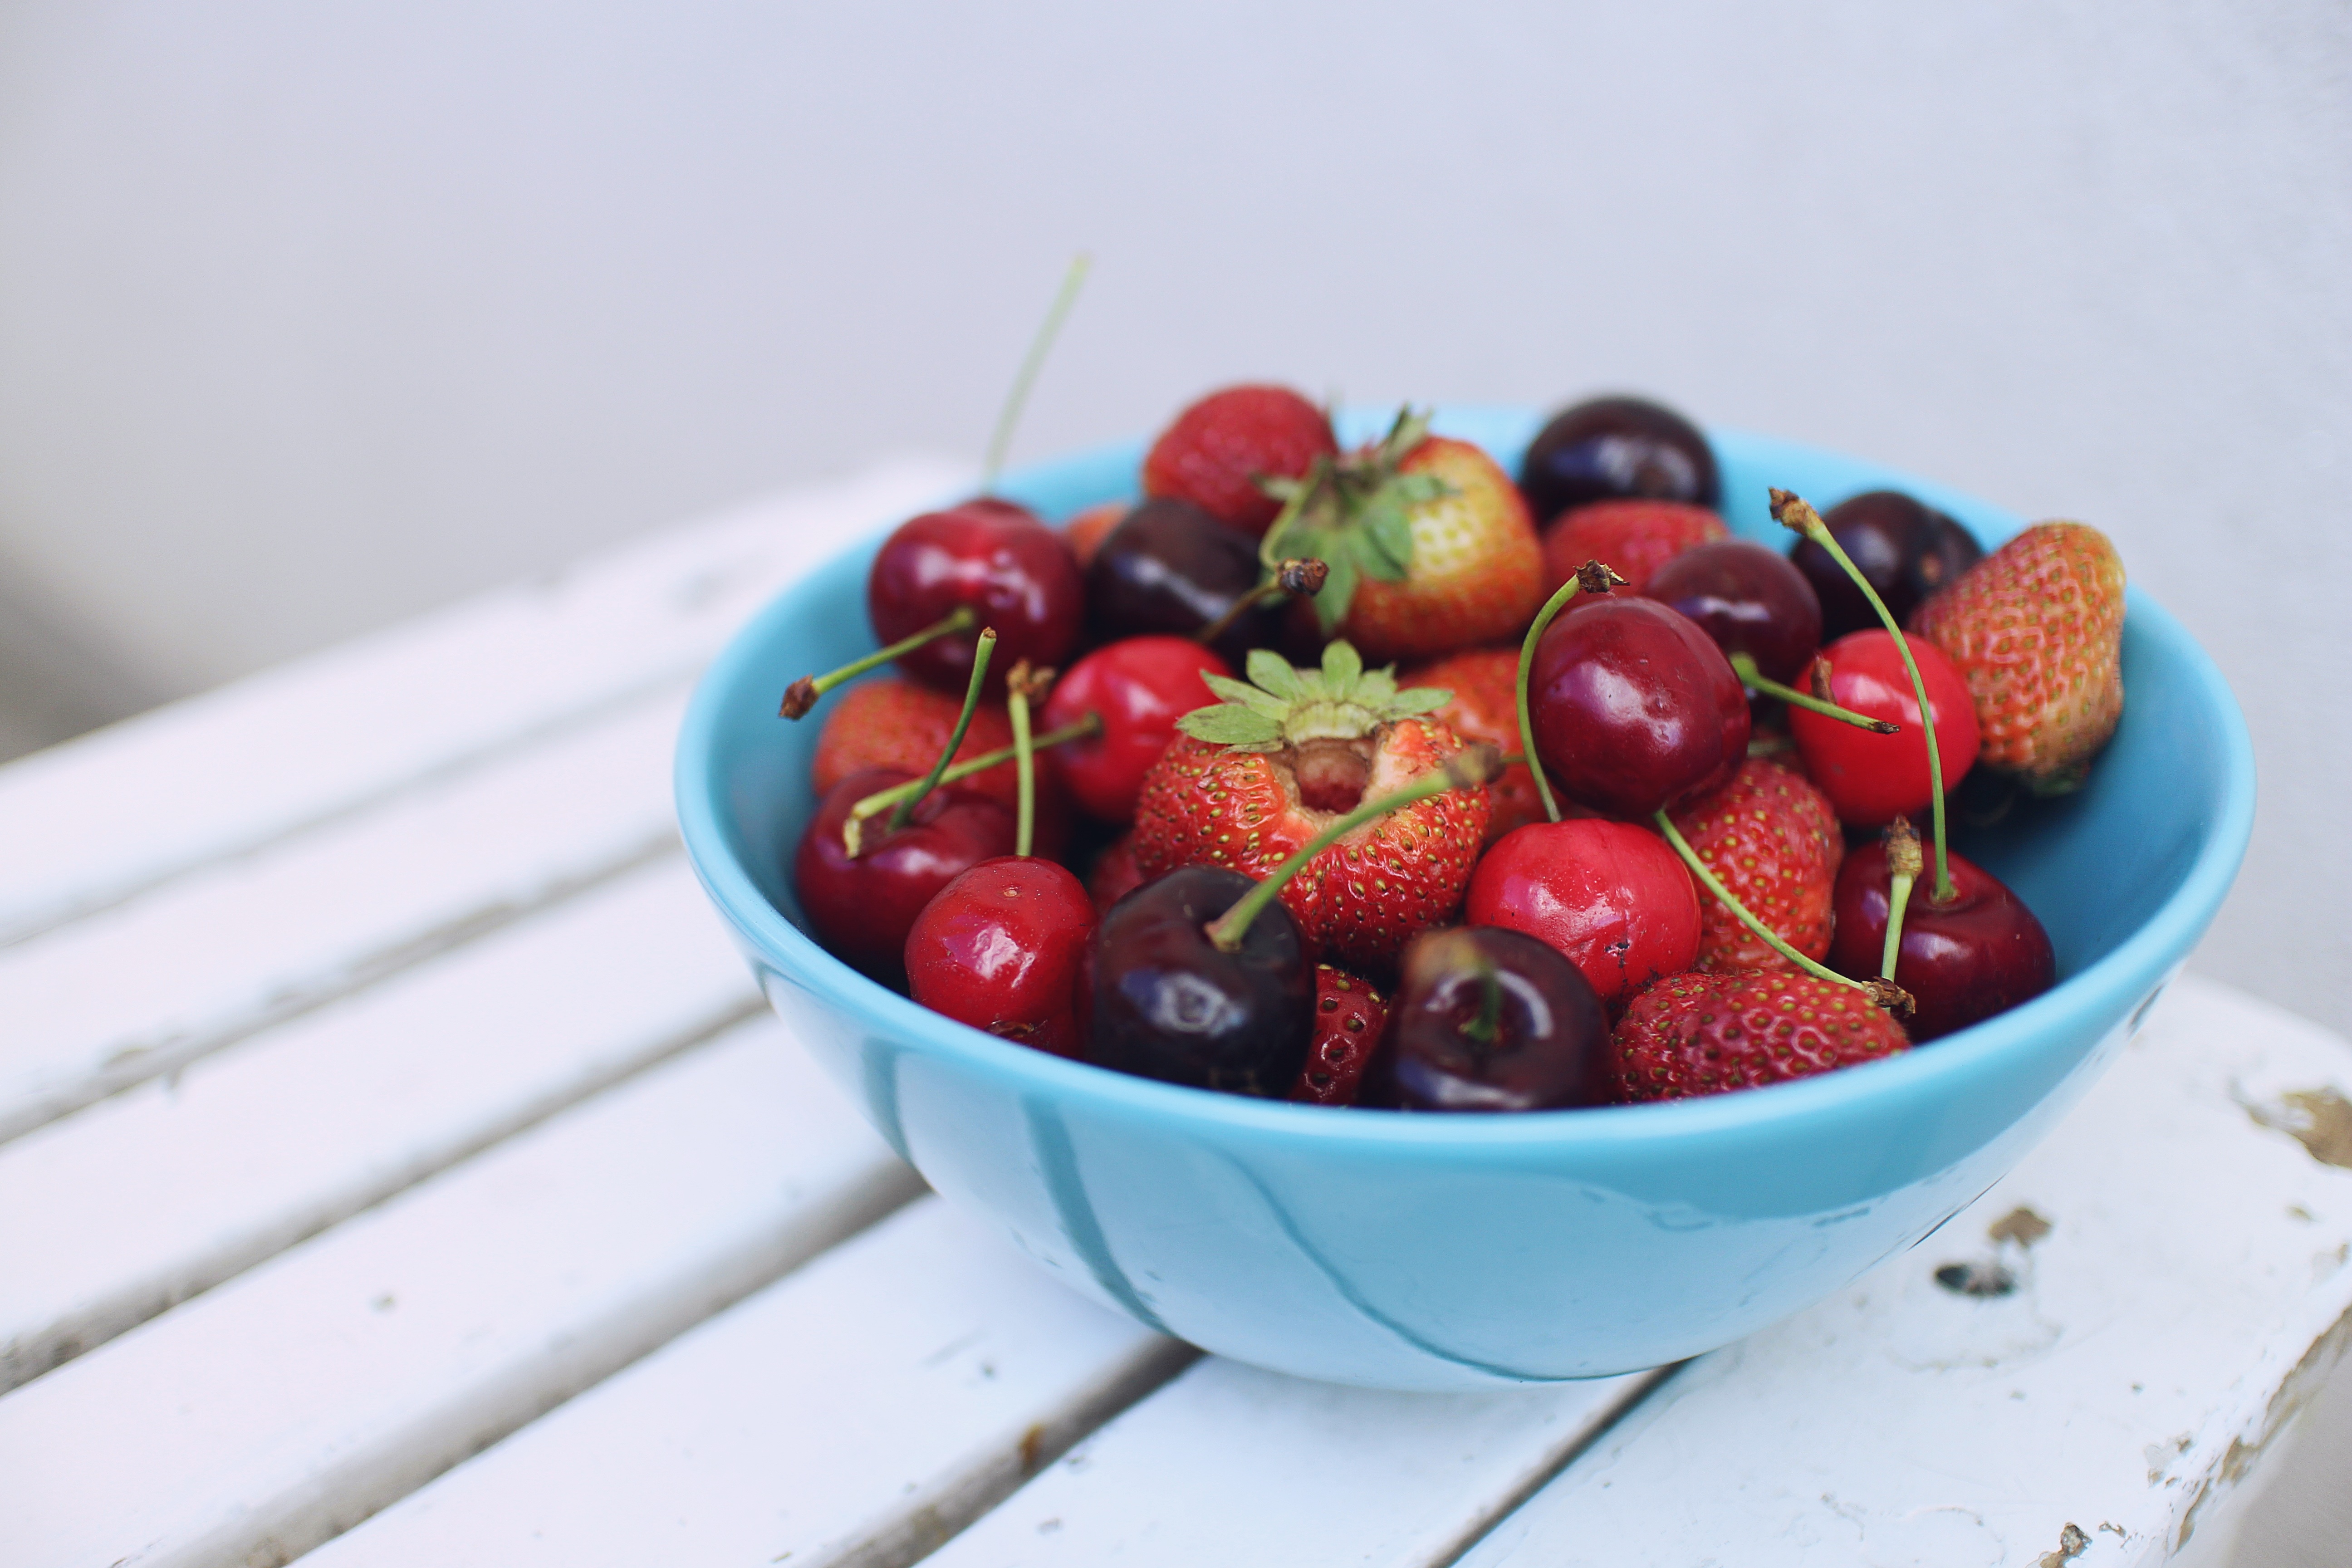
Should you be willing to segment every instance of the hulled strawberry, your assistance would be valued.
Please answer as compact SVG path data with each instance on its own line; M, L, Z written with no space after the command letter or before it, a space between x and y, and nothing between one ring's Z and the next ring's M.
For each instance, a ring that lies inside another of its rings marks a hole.
M1260 487L1258 479L1304 477L1317 459L1337 454L1338 447L1328 415L1297 393L1279 386L1249 384L1227 388L1206 395L1186 408L1155 441L1143 464L1142 483L1147 497L1172 497L1191 501L1229 525L1254 535L1263 535L1279 514L1283 504Z
M1399 689L1390 670L1366 670L1353 646L1341 639L1325 647L1321 669L1299 671L1267 649L1248 658L1249 683L1212 676L1208 682L1223 700L1180 720L1181 732L1144 780L1133 832L1134 862L1147 879L1193 863L1228 867L1261 880L1364 799L1392 793L1437 769L1468 744L1430 716L1450 694L1432 689ZM1322 850L1280 893L1311 950L1343 963L1383 971L1412 933L1449 921L1460 901L1491 813L1487 789L1483 785L1449 790L1365 824Z
M1977 563L1915 611L1911 628L1946 652L1966 679L1981 733L1983 764L2018 776L2037 793L2058 794L2078 787L2117 725L2124 701L2119 649L2125 612L2125 573L2116 551L2101 531L2077 521L2034 524Z
M1342 1106L1354 1104L1366 1064L1380 1039L1386 1021L1387 1005L1381 993L1363 978L1327 963L1317 965L1314 1031L1307 1059L1288 1096L1292 1101Z
M1400 676L1401 684L1451 689L1453 698L1433 714L1466 740L1492 742L1508 755L1522 752L1516 704L1516 678L1520 651L1514 647L1472 648L1408 670ZM1488 788L1493 805L1485 839L1489 846L1518 826L1544 820L1547 815L1528 765L1513 763Z
M1266 537L1264 557L1270 567L1280 557L1314 558L1328 563L1329 576L1311 605L1323 636L1346 636L1367 658L1423 658L1517 636L1545 596L1541 547L1517 488L1484 451L1466 442L1429 435L1426 418L1404 410L1381 442L1339 458L1319 459L1303 479L1268 487L1287 499L1284 516Z
M1621 500L1589 503L1564 513L1542 532L1548 594L1564 583L1588 561L1601 561L1625 579L1624 594L1640 594L1653 574L1684 550L1729 538L1727 528L1715 512L1706 507L1670 500Z
M1900 1053L1909 1047L1902 1027L1866 996L1852 988L1785 971L1674 974L1659 981L1633 1000L1611 1038L1612 1071L1619 1099L1633 1102L1685 1098L1777 1083Z
M1820 962L1831 946L1832 898L1844 849L1843 835L1828 798L1803 776L1771 761L1750 755L1729 783L1672 815L1675 825L1703 862L1749 910L1795 949ZM1702 970L1788 970L1795 967L1763 942L1717 899L1702 895L1702 936L1694 967Z

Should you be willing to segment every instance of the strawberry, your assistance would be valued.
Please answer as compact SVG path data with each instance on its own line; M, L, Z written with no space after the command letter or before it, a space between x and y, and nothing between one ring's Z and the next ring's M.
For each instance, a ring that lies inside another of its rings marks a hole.
M1155 442L1145 458L1141 478L1146 497L1173 497L1192 502L1229 525L1255 536L1263 535L1278 516L1283 503L1257 485L1260 478L1296 479L1305 476L1317 459L1338 453L1328 415L1289 389L1269 385L1239 385L1208 395L1186 408Z
M1912 629L1941 648L1964 675L1975 707L1985 765L2017 775L2038 794L2061 794L2081 786L2093 758L2114 733L2124 702L2119 648L2125 611L2125 571L2113 545L2099 530L2074 521L2034 524L1974 564L1913 613Z
M1509 755L1523 752L1516 706L1516 683L1519 652L1515 647L1469 649L1412 668L1399 678L1407 686L1450 689L1454 696L1433 714L1465 739L1493 743ZM1485 839L1489 846L1519 826L1544 820L1546 816L1530 771L1525 763L1512 763L1488 788L1493 805Z
M1626 579L1622 593L1638 595L1655 570L1686 549L1729 537L1727 528L1714 511L1697 505L1656 500L1620 500L1593 502L1570 510L1549 525L1542 537L1547 594L1555 591L1589 561L1600 561Z
M1829 799L1804 776L1776 763L1750 756L1727 784L1672 815L1675 826L1706 866L1748 909L1791 946L1818 962L1825 957L1831 944L1832 895L1845 845ZM1702 934L1695 968L1701 970L1786 970L1794 966L1758 938L1719 900L1702 893Z
M1060 527L1061 537L1082 572L1089 564L1101 542L1132 508L1125 501L1110 501L1086 508L1070 518Z
M1317 966L1314 1032L1307 1056L1288 1098L1296 1102L1341 1106L1354 1105L1364 1068L1385 1026L1387 1009L1384 998L1367 980L1325 963Z
M1900 1026L1860 991L1792 972L1731 972L1666 976L1635 997L1610 1039L1612 1073L1620 1100L1637 1101L1686 1098L1776 1083L1899 1053L1910 1047Z
M850 773L871 768L889 768L919 777L928 773L952 732L962 707L961 693L953 695L890 676L863 682L841 692L831 703L811 763L813 790L820 798ZM976 709L956 759L962 760L1011 745L1010 718L1001 705L984 703ZM963 787L1011 805L1017 801L1017 776L1011 761L963 780Z
M1532 617L1545 593L1540 546L1518 489L1486 453L1469 443L1428 435L1426 418L1404 410L1381 443L1340 458L1318 459L1304 479L1268 485L1287 505L1263 548L1268 564L1283 557L1320 559L1330 567L1327 583L1310 603L1323 636L1344 635L1369 658L1428 658L1517 636Z
M1299 672L1269 650L1254 650L1247 663L1253 685L1217 676L1207 679L1223 701L1183 716L1178 736L1144 779L1132 838L1136 866L1148 879L1191 863L1226 866L1262 880L1342 814L1422 778L1468 746L1445 724L1427 717L1449 694L1428 689L1399 690L1389 670L1366 671L1352 646L1341 639L1325 647L1321 669ZM1280 892L1312 952L1376 971L1385 968L1412 933L1449 921L1460 902L1490 814L1487 790L1447 791L1360 826L1317 855Z

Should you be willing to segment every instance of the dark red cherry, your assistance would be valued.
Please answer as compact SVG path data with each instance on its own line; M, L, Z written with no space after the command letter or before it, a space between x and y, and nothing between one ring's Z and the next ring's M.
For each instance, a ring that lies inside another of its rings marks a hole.
M1822 516L1832 535L1879 595L1898 623L1906 623L1920 601L1958 575L1983 554L1981 548L1965 528L1949 517L1901 492L1882 489L1855 496L1828 510ZM1790 558L1815 589L1822 614L1822 640L1832 640L1857 630L1884 627L1860 590L1823 547L1802 538L1790 551Z
M1055 1054L1076 1058L1083 1048L1081 978L1097 919L1094 905L1076 876L1057 863L1032 857L1007 857L982 861L949 882L922 910L906 940L905 962L911 997L929 1008L987 1032Z
M1261 581L1257 542L1187 500L1161 497L1139 504L1101 542L1088 567L1085 581L1087 626L1090 637L1105 642L1144 634L1190 637L1223 616ZM1275 646L1283 635L1284 604L1280 600L1244 612L1213 645L1230 666L1239 667L1251 647Z
M1943 905L1933 903L1934 862L1932 851L1906 904L1894 981L1913 994L1916 1011L1902 1023L1914 1042L1938 1037L2010 1008L2050 989L2057 978L2053 946L2042 923L2012 891L1988 872L1955 853L1948 856L1956 898ZM1858 979L1880 974L1889 906L1890 880L1886 847L1874 840L1849 851L1839 871L1833 897L1834 930L1827 963L1838 972Z
M1634 396L1611 396L1582 402L1555 416L1529 444L1521 465L1519 486L1539 527L1571 508L1597 500L1634 498L1662 499L1713 508L1720 501L1720 485L1715 458L1703 434L1682 416L1660 405Z
M1076 722L1092 711L1104 726L1099 735L1066 742L1047 754L1048 763L1085 810L1108 822L1132 821L1144 775L1173 740L1179 717L1218 700L1202 679L1204 675L1231 676L1233 668L1213 651L1184 637L1146 635L1115 641L1083 657L1060 679L1044 710L1043 724L1049 731Z
M1253 879L1227 868L1183 867L1128 893L1102 917L1093 947L1093 1010L1087 1058L1100 1066L1178 1084L1265 1098L1284 1098L1297 1079L1312 1037L1315 986L1296 921L1277 899L1255 916L1235 952L1218 950L1204 929L1254 886Z
M1529 824L1503 837L1477 862L1466 897L1462 918L1474 927L1505 927L1534 936L1572 962L1603 1002L1614 1004L1662 976L1690 969L1696 957L1703 924L1699 891L1683 863L1658 833L1633 824L1599 818Z
M901 978L907 938L922 910L947 884L981 861L1012 854L1016 820L1012 808L989 796L954 785L935 789L918 805L908 826L890 833L887 812L866 819L860 855L852 858L844 843L844 825L858 801L912 778L901 771L875 769L851 773L826 794L801 837L793 862L794 887L804 916L821 945L849 964L889 984Z
M1535 748L1553 782L1587 806L1621 816L1645 817L1727 783L1744 760L1751 723L1746 693L1722 652L1696 624L1652 599L1613 595L1582 611L1557 618L1539 639L1529 675L1529 700Z
M1830 692L1832 702L1869 718L1891 721L1903 727L1896 734L1878 734L1791 705L1787 721L1809 775L1829 798L1842 823L1872 828L1927 808L1932 794L1924 729L1909 673L1891 636L1880 628L1849 634L1822 651L1831 668ZM1907 632L1904 637L1917 663L1931 705L1944 789L1948 793L1969 773L1979 749L1980 732L1966 679L1940 648Z
M1701 626L1727 655L1745 651L1754 658L1760 675L1783 684L1796 683L1821 645L1822 614L1819 600L1804 575L1785 558L1763 545L1744 540L1725 540L1687 549L1656 570L1640 593L1665 604Z
M1528 1111L1604 1103L1610 1098L1606 1067L1610 1026L1605 1011L1582 973L1552 947L1519 931L1486 927L1460 927L1422 933L1406 947L1401 960L1401 981L1381 1040L1367 1066L1357 1103L1410 1110Z
M867 610L876 638L886 646L926 629L962 606L973 610L977 621L971 630L940 637L900 657L898 662L911 676L931 686L961 694L968 684L978 630L993 626L1000 640L987 678L989 691L1002 695L1004 673L1024 658L1038 668L1060 666L1076 644L1083 618L1083 585L1077 568L1061 539L1027 510L997 498L983 497L911 519L893 532L877 552L868 574Z

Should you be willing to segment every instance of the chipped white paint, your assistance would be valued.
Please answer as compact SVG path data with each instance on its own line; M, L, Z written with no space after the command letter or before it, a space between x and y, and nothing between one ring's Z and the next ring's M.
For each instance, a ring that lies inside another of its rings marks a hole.
M0 1390L26 1380L735 1018L756 1005L757 994L680 856L672 856L516 929L496 934L384 984L194 1064L172 1082L150 1082L0 1147Z
M1179 1366L1191 1352L1063 1289L981 1222L929 1199L746 1301L460 1468L307 1559L320 1568L531 1568L788 1563L797 1568L907 1562L925 1552L1092 1426Z
M13 1568L206 1568L289 1558L410 1491L450 1465L656 1346L904 1199L915 1184L772 1021L761 1018L571 1110L0 1398L1 1561Z
M2223 988L2184 978L2119 1061L2041 1149L1945 1229L1830 1301L1688 1367L1465 1558L1464 1568L1734 1563L2022 1564L2056 1551L2067 1522L2086 1532L2078 1568L2161 1562L2251 1469L2272 1434L2342 1355L2352 1327L2352 1171L2319 1163L2289 1135L2257 1124L2247 1106L2277 1106L2291 1090L2352 1089L2352 1047L2326 1032ZM2016 1276L2013 1294L1973 1300L1938 1285L1934 1271L1948 1263L2003 1264ZM2029 1248L1987 1232L2022 1205L2053 1226Z

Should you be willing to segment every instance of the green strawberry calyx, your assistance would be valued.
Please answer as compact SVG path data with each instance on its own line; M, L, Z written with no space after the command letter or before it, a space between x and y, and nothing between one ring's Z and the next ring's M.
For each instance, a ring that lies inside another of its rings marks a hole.
M1328 563L1329 577L1313 601L1320 627L1327 637L1340 626L1363 577L1396 583L1409 576L1412 561L1412 511L1418 506L1454 494L1454 488L1435 474L1400 472L1400 465L1429 437L1429 415L1402 406L1385 437L1370 447L1335 457L1318 456L1303 478L1260 478L1260 489L1286 504L1265 537L1260 558L1270 572L1286 557L1309 557Z
M1371 734L1381 724L1433 712L1452 700L1448 688L1397 688L1392 666L1367 671L1357 650L1343 638L1325 646L1320 669L1297 669L1271 649L1252 649L1247 659L1248 682L1205 673L1202 679L1223 700L1183 715L1177 725L1188 736L1237 752L1276 752L1323 739L1352 740Z

